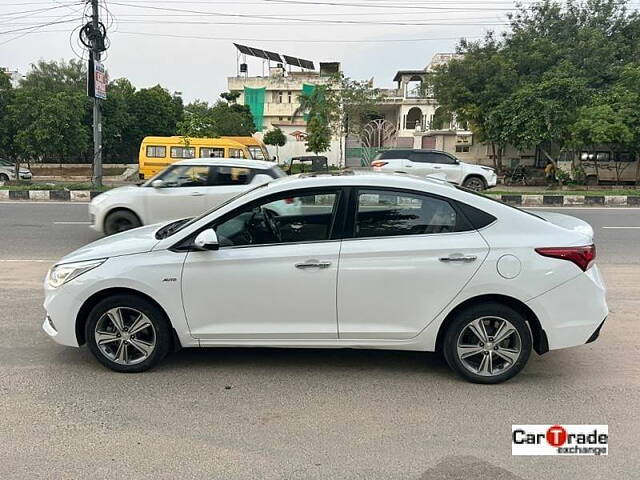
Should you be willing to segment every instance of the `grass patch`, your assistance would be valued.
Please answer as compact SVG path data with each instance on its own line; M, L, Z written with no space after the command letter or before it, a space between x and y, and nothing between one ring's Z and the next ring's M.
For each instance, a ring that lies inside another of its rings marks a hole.
M58 184L44 183L9 182L0 186L0 190L24 191L25 190L78 190L101 191L105 191L114 187L104 186L98 189L89 183L56 183Z
M63 176L61 177L70 176L92 176L92 167L81 167L61 168L53 166L47 166L43 167L37 166L33 166L31 170L34 176ZM121 175L125 172L126 168L115 167L113 168L103 168L103 176L116 176Z
M484 193L495 195L547 195L551 196L558 195L569 195L592 196L640 196L640 189L611 189L609 190L552 190L530 191L512 191L490 190L485 191Z

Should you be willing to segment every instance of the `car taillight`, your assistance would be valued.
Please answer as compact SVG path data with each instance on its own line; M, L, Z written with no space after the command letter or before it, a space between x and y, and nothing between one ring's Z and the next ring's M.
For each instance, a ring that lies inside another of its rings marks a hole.
M561 259L570 261L577 265L581 270L585 271L594 263L596 256L596 248L594 244L590 245L573 247L552 247L536 248L535 251L539 254L543 256Z
M376 168L380 168L388 164L389 163L385 161L381 161L377 160L379 161L373 161L371 164L372 167Z

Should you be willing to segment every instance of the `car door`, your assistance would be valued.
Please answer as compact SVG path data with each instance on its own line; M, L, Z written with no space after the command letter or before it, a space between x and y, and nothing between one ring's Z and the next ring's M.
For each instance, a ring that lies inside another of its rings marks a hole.
M429 152L413 151L408 155L409 159L406 164L407 172L414 175L418 175L422 176L431 174L435 172L434 168L434 164L432 162L432 158L429 154Z
M203 343L230 340L274 339L279 341L307 339L337 339L336 288L340 243L334 230L335 220L341 200L341 191L335 189L288 192L265 198L235 210L214 223L220 246L218 251L190 251L185 261L182 277L182 291L184 306L191 334ZM281 208L293 198L300 207L292 210Z
M454 158L444 153L436 152L429 152L427 155L431 163L435 174L441 173L447 181L458 184L460 184L462 180L462 169L458 161Z
M152 186L146 187L147 189L144 201L145 205L145 223L149 224L198 215L206 209L205 194L205 189L207 185L209 176L209 166L193 165L175 165L166 169L156 180L161 180L163 185L158 188Z
M344 240L341 249L338 279L338 319L340 339L379 339L400 340L414 337L446 307L473 276L488 254L488 246L477 231L468 226L464 218L450 201L439 197L388 189L360 189L352 197L351 215L345 235L350 231L352 237Z

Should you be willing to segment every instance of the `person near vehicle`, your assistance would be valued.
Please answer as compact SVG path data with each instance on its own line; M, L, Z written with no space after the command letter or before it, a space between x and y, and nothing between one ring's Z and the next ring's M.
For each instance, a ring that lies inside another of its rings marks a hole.
M544 170L546 183L549 185L555 184L556 179L555 176L556 169L554 163L549 160L548 160Z

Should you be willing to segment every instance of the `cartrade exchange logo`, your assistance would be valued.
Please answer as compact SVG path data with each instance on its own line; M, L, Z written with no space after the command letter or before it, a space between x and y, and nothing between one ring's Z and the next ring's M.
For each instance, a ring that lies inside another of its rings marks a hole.
M608 425L559 425L512 425L512 455L608 455Z

